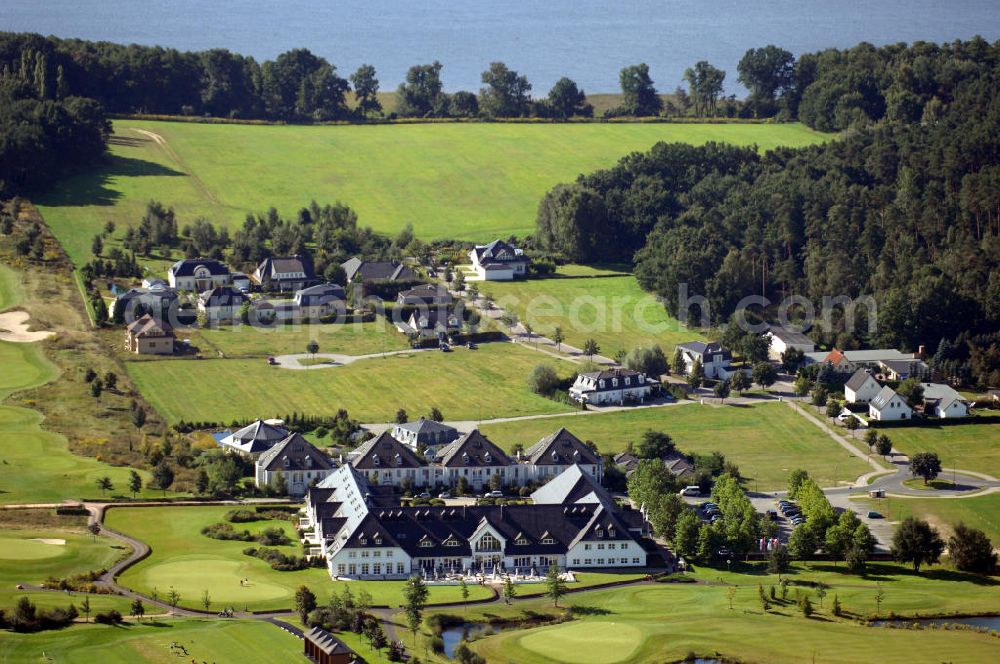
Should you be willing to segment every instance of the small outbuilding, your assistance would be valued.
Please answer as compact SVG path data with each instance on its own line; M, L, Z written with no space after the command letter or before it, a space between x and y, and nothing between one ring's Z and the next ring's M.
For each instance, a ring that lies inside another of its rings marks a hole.
M357 654L332 634L319 627L313 627L303 635L305 657L316 664L349 664L357 661L361 661Z

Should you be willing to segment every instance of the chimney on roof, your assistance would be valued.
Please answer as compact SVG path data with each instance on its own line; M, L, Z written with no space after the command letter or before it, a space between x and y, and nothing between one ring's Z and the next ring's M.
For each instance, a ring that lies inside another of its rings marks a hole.
M926 350L925 345L922 344L918 346L918 350L915 356L918 359L923 359L926 355Z

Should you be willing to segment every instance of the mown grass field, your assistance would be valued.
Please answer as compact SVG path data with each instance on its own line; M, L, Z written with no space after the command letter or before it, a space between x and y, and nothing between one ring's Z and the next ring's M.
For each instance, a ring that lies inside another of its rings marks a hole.
M13 664L26 664L44 661L72 664L91 664L96 661L105 664L174 664L191 661L221 664L243 664L247 662L266 664L281 664L302 659L302 641L273 625L261 621L177 620L148 619L144 624L115 627L89 624L58 631L33 634L5 634L0 641L0 660ZM183 645L189 654L185 657L170 647L173 642Z
M95 484L97 478L108 475L120 491L125 488L129 474L129 469L106 465L93 458L78 456L71 453L63 436L43 429L41 413L29 408L0 405L0 503L28 503L58 501L68 498L92 497L98 494ZM0 403L15 392L32 388L58 379L58 369L46 358L40 344L0 342ZM0 273L0 309L19 303L18 273L5 267ZM148 473L142 472L144 479L148 479Z
M181 596L181 605L200 609L203 591L209 591L213 607L220 609L229 606L239 609L262 610L291 609L294 605L294 592L303 584L309 586L322 603L327 600L331 592L341 592L346 582L355 594L363 587L370 592L375 604L397 606L402 602L403 582L375 582L369 581L333 582L325 568L313 568L297 571L274 571L264 561L242 554L243 549L256 544L236 541L222 541L209 538L200 533L201 527L222 521L232 506L116 508L107 513L107 522L110 527L142 540L151 546L153 554L121 575L119 581L122 585L149 594L155 587L162 598L173 586ZM301 547L296 543L293 522L276 520L233 525L239 530L248 529L255 533L267 527L281 527L293 540L293 545L278 548L288 555L301 555ZM461 601L458 587L437 587L430 589L430 602ZM491 594L482 587L470 586L470 599L488 598ZM249 579L249 586L241 586L240 579Z
M291 370L268 365L264 359L178 360L127 362L127 371L144 396L168 422L187 421L225 422L287 415L293 412L333 416L339 408L346 408L351 416L364 422L391 422L400 407L417 416L437 406L448 420L485 419L504 416L569 412L571 407L530 393L526 378L537 363L553 364L561 375L572 375L573 365L509 343L490 343L474 351L459 348L452 352L426 351L357 361L349 365L310 370Z
M386 320L380 318L373 322L359 323L301 325L268 328L249 326L227 326L214 329L200 329L192 335L192 343L209 357L219 350L227 357L263 357L284 354L306 353L307 344L314 339L319 345L319 352L352 355L361 355L405 349L409 347L406 337L400 333Z
M417 235L425 239L449 238L481 241L533 231L539 198L552 186L598 168L611 166L628 152L646 150L658 141L702 142L719 141L770 148L814 144L830 138L798 124L755 125L733 124L433 124L324 127L217 125L115 120L109 165L61 182L37 202L46 220L78 265L90 260L91 240L109 219L118 225L117 238L129 224L137 224L149 199L156 199L175 208L181 226L202 217L231 228L241 224L247 212L262 212L272 206L289 216L313 199L323 204L340 200L358 211L360 223L391 235L411 222Z
M976 579L936 567L917 577L897 564L873 564L867 577L848 575L830 565L796 566L788 576L791 581L822 581L830 586L822 607L813 590L803 587L800 592L809 592L816 611L812 618L805 618L794 603L795 587L790 588L788 601L776 603L767 614L761 610L757 585L777 585L777 577L754 570L750 573L732 573L706 568L697 575L737 586L730 610L727 585L645 584L568 596L562 604L575 607L576 619L562 624L504 632L476 641L472 648L491 661L514 661L527 664L556 662L598 664L621 662L645 663L683 660L690 652L704 658L732 658L738 661L858 663L887 662L992 661L996 651L996 637L968 632L890 630L863 626L852 619L875 614L876 583L886 592L881 612L912 613L916 611L951 613L995 610L996 579ZM511 606L472 607L468 619L523 616L526 611L553 613L550 601L538 600ZM840 619L830 614L834 595L838 596L848 616Z
M884 432L890 437L896 449L909 455L921 452L936 452L939 456L943 467L971 470L1000 477L1000 411L981 411L978 415L967 423L940 423L932 421L922 421L919 425L885 428Z
M786 488L789 473L796 468L806 469L822 486L832 486L838 482L853 480L870 469L863 461L849 454L820 429L785 405L778 403L714 406L691 403L675 406L636 409L603 414L579 415L483 425L482 432L495 442L508 449L518 442L526 447L563 426L583 440L591 440L604 452L623 452L629 442L638 443L645 431L651 429L668 433L681 451L703 453L719 451L738 465L749 489L774 490Z
M704 339L703 335L682 325L666 311L653 295L642 290L634 277L627 273L572 265L559 267L555 277L504 283L476 283L481 292L493 296L496 306L516 314L522 323L531 323L533 331L549 337L557 326L561 328L567 343L580 349L588 338L598 341L602 355L613 358L617 351L659 344L670 359L676 343Z

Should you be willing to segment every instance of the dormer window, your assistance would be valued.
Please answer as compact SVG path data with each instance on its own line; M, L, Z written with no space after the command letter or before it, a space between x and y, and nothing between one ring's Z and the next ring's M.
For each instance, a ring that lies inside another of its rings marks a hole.
M609 538L614 538L615 536L615 530L613 526L609 526L608 529L608 534Z
M629 377L625 377L624 381L626 386L631 384L631 378Z
M359 543L363 546L367 546L367 539L364 535L359 538Z
M553 461L557 461L558 459L558 454L554 449L551 453L551 457Z
M595 536L598 538L603 538L603 531L604 530L599 527L595 530Z
M486 463L490 463L492 462L492 458L490 453L488 452L487 451L484 455L484 459Z
M403 465L403 461L401 455L397 453L395 456L395 461L397 466L401 466Z
M420 542L419 545L422 548L430 548L434 546L433 541L425 536Z
M454 547L459 546L459 541L451 537L449 537L444 543L445 546L450 547Z
M290 460L288 457L284 457L283 460L283 465L286 469L290 467Z
M618 380L617 378L613 378L612 381L612 385L613 387L617 387L618 385Z
M313 464L313 462L312 457L306 457L305 462L305 466L308 468L312 468Z
M600 387L602 390L605 386L605 381L602 379L598 381L599 388Z
M550 536L546 536L541 539L541 544L546 545L551 545L555 543L553 538Z
M374 538L374 543L376 546L380 546L382 544L382 540L380 536L378 535L377 534Z
M515 544L519 546L524 546L528 544L528 542L526 538L522 536L523 537L519 537L515 540Z

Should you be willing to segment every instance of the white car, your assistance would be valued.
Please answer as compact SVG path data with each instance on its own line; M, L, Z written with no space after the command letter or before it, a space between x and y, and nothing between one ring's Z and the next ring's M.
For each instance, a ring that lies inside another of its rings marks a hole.
M503 491L495 490L489 492L484 495L485 498L500 498L504 497Z

